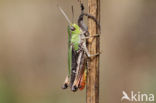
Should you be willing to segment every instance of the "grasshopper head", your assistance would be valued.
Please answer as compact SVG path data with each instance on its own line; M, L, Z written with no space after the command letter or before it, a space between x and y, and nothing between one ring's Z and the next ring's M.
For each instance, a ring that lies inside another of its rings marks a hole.
M70 24L68 27L69 31L73 34L81 34L81 30L79 26L76 24Z

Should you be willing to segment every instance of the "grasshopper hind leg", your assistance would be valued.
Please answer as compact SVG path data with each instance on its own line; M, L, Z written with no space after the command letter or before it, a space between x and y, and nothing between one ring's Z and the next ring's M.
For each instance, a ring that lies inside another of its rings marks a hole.
M69 85L69 76L67 76L64 83L62 87L62 89L67 89Z
M72 86L72 91L75 92L79 89L78 88L77 86Z
M87 57L84 52L81 52L78 58L77 65L78 63L77 67L76 71L77 69L77 72L74 82L72 86L72 91L74 92L78 90L78 87L80 90L81 80L82 80L86 65L86 61Z

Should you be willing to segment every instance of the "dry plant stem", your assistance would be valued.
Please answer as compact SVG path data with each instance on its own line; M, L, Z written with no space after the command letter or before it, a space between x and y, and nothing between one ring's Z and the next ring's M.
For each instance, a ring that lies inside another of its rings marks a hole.
M99 56L95 56L97 57L91 59L89 63L89 68L87 80L86 95L86 103L99 103ZM97 20L100 24L100 0L88 0L89 14L94 15L92 16L96 17ZM100 38L98 37L94 37L96 38L91 38L88 40L89 44L88 47L90 54L95 54L99 52L100 50ZM95 21L91 20L93 19L88 19L88 27L90 35L91 36L96 35L94 34L99 34L100 32L97 27Z

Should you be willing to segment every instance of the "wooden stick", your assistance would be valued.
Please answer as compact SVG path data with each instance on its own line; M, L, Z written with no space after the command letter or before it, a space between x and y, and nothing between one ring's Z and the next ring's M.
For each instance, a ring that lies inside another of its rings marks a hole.
M89 64L88 68L89 67L87 80L86 95L86 103L99 103L99 56L96 57L90 60ZM92 16L96 17L97 20L100 24L100 0L88 0L89 14L94 15ZM98 37L96 38L91 38L87 41L89 42L88 48L91 54L95 54L100 52L100 38ZM91 37L92 36L96 34L99 34L100 32L96 24L92 19L88 19L88 29Z

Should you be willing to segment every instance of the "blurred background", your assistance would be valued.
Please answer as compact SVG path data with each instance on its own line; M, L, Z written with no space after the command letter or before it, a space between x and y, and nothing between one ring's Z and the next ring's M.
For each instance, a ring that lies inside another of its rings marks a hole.
M79 3L75 0L0 0L0 103L85 103L85 90L74 93L69 90L62 90L61 87L68 72L67 71L67 23L57 7L59 4L71 19L72 16L71 11L71 5L74 5L75 15L74 21L77 22L77 18L80 13ZM156 21L156 0L101 0L101 25L102 29L101 38L101 50L103 52L100 58L100 103L120 103L123 90L129 93L133 90L136 94L139 90L142 93L151 93L156 94ZM83 1L87 8L87 1L83 0ZM129 103L125 101L124 103Z

